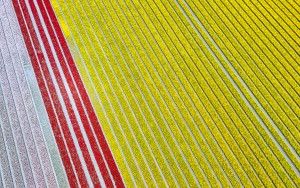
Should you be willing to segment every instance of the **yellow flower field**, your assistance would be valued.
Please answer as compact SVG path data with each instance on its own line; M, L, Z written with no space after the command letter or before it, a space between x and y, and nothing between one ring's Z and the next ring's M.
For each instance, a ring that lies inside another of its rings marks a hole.
M68 43L111 150L127 187L242 187L300 187L300 182L300 104L299 27L300 11L299 2L291 0L119 0L50 0Z

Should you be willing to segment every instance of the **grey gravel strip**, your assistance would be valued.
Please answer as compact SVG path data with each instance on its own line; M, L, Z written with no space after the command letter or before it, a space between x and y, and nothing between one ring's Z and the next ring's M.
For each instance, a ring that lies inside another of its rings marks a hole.
M27 147L24 140L22 128L21 124L19 120L24 118L24 114L18 115L17 110L18 112L18 104L21 102L19 96L15 96L19 93L16 89L16 83L10 84L7 73L7 65L12 63L9 52L6 46L5 36L3 34L3 29L0 24L0 43L5 45L0 45L3 59L0 62L0 81L3 93L4 93L4 100L6 104L8 115L11 122L11 128L13 132L14 138L16 142L16 145L20 159L25 179L26 185L29 186L35 186L34 177L31 169L30 160L28 156Z
M9 118L7 113L6 106L4 98L4 93L3 95L1 84L0 87L0 118L3 123L1 128L3 128L1 130L4 136L5 143L7 150L8 154L8 158L9 158L11 162L10 166L12 170L12 177L14 178L16 187L24 187L24 183L21 170L19 158L17 152L15 145L15 141L12 132ZM0 61L3 61L1 53L0 54ZM0 72L2 72L2 67L0 67ZM2 159L0 163L3 163ZM8 173L4 175L8 176Z
M0 187L4 187L2 181L3 183L2 177L1 168L1 164L0 166ZM1 125L0 124L0 126L1 126Z
M8 157L7 150L5 142L2 128L4 125L2 122L1 117L0 119L0 169L1 173L0 184L1 182L0 187L13 187L14 185L14 181L11 172L10 161ZM1 95L2 95L2 91L0 94Z

